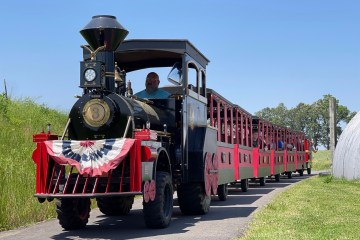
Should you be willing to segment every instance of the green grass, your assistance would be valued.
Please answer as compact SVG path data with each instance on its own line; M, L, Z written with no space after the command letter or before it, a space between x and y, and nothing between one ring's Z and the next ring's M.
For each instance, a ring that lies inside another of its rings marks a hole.
M335 179L331 176L318 176L303 181L293 186L288 190L280 194L269 204L263 209L255 214L254 219L245 235L241 240L262 239L359 239L360 233L360 192L360 182Z
M313 164L312 169L315 170L325 170L330 169L331 162L330 161L330 151L328 150L320 150L316 153L313 153Z
M33 195L35 192L35 165L32 159L32 153L35 148L35 143L32 142L32 135L39 132L46 127L47 123L52 123L52 133L62 133L64 127L67 119L66 115L50 109L44 105L39 105L30 99L14 100L5 99L4 95L0 94L0 231L11 229L31 223L38 222L55 216L54 203L48 203L40 204Z

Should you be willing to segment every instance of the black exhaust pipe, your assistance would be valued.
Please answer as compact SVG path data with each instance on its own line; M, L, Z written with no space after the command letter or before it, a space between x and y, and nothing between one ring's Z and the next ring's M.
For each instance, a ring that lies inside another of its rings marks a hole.
M122 41L124 40L128 33L128 31L117 21L115 16L105 15L96 15L98 16L93 16L91 21L80 31L80 33L90 46L95 51L98 47L105 46L105 51L115 51Z

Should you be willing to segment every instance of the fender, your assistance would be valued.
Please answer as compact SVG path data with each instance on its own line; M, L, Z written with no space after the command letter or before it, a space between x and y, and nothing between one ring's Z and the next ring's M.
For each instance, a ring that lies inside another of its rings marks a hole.
M142 181L143 179L143 198L145 203L148 203L149 201L153 201L155 200L156 192L156 175L157 171L160 171L169 172L172 177L172 175L170 161L169 156L167 151L164 147L160 147L155 150L157 151L152 153L152 155L151 159L157 158L156 159L155 161L145 162L142 163L143 169L143 173L148 174L146 175L143 174Z
M153 168L153 174L152 178L155 179L156 177L156 171L160 171L169 172L172 177L172 175L171 164L169 155L167 149L163 147L159 147L157 151L158 155L154 163Z
M146 181L155 180L156 176L156 171L160 171L159 170L163 171L168 172L172 175L172 173L170 159L168 152L165 147L158 147L156 148L151 148L151 158L147 161L142 161L142 182ZM155 143L151 145L154 147Z

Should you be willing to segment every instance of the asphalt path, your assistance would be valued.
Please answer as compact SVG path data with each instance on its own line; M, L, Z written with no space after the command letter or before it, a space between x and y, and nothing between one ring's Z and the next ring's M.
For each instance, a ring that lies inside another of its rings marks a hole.
M242 235L250 222L254 213L262 207L271 201L273 197L295 183L309 177L309 175L304 174L303 178L295 174L293 178L289 179L282 177L280 182L276 182L272 179L267 179L266 186L261 186L257 183L250 183L250 187L248 192L242 192L240 188L230 187L227 201L219 201L217 197L212 197L211 207L209 213L205 215L195 216L185 216L181 214L176 198L174 201L174 207L171 224L167 229L150 229L146 228L143 218L142 211L142 199L136 199L134 203L133 207L128 216L114 217L109 217L105 216L97 209L92 209L89 221L85 229L73 231L66 231L61 228L57 219L47 221L30 226L9 231L0 232L0 239L14 240L37 239L35 240L50 239L158 239L203 239L210 240L233 239Z

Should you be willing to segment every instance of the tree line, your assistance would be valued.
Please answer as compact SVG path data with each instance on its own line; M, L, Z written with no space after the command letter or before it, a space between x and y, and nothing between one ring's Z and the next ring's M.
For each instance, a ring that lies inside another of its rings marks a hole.
M321 145L328 149L330 148L330 139L329 116L329 99L334 96L328 94L323 96L323 98L318 100L311 104L299 103L296 107L289 109L286 107L284 103L280 103L276 108L265 108L255 113L256 116L272 122L277 125L285 126L294 130L305 132L306 136L314 141L315 148L316 147ZM356 112L351 112L346 106L340 105L338 100L336 100L336 135L338 139L342 131L341 123L348 123L356 114Z

